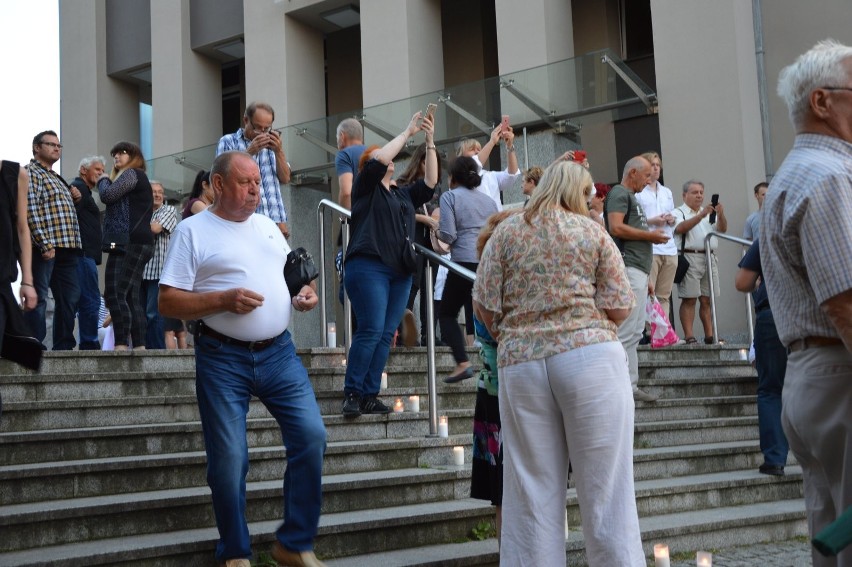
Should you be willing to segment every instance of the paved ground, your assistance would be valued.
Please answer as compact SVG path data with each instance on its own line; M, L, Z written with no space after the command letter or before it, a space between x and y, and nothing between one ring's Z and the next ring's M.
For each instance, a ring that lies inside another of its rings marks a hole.
M758 544L750 546L724 549L714 551L712 561L713 567L761 567L765 566L780 567L811 567L811 547L809 542L797 540L777 543ZM690 560L675 560L671 561L671 567L696 567L696 561L694 555ZM648 565L653 565L653 561Z

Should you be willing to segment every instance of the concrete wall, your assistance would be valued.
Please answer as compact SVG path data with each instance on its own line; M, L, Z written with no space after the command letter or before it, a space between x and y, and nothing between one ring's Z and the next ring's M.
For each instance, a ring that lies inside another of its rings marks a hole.
M151 33L150 0L135 0L131 2L120 0L106 0L107 51L106 68L109 74L151 64ZM65 3L70 8L73 3ZM77 2L72 5L77 6Z
M225 2L218 0L190 0L190 14L191 44L193 48L219 43L229 39L242 36L244 27L243 13L244 9L242 0L232 0Z
M674 191L676 206L682 203L679 187L688 178L698 178L704 182L707 202L711 193L719 193L729 222L728 233L740 237L749 206L749 188L763 176L763 159L753 29L750 3L734 0L720 0L711 3L651 0L660 112L659 117L661 143L666 169L666 183ZM720 336L725 336L738 329L745 329L745 310L733 308L745 300L733 287L733 279L741 252L740 246L722 243L719 247L720 305L719 314ZM702 25L683 25L688 20Z

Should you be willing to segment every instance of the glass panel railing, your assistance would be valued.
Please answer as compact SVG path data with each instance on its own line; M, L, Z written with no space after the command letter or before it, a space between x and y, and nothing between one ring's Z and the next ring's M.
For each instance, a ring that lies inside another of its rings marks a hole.
M403 130L414 112L425 109L428 102L438 103L435 138L437 144L451 154L453 142L465 137L484 138L500 120L502 114L509 114L517 134L524 126L532 131L549 129L568 135L575 134L584 123L603 122L643 115L656 110L656 95L611 50L602 50L562 61L419 95L406 99L287 126L280 129L285 150L293 171L293 184L321 187L334 175L333 163L336 152L336 127L343 118L357 117L364 125L365 143L382 145ZM150 160L149 165L153 177L163 182L172 198L180 198L190 191L196 173L200 168L208 169L215 155L215 143L208 146ZM413 146L422 141L422 134L409 144Z

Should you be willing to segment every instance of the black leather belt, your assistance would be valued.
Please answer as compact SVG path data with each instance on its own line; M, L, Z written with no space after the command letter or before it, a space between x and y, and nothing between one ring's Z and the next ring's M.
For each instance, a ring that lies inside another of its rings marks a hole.
M816 347L839 346L844 344L840 338L828 337L812 336L796 340L790 343L786 350L788 354Z
M246 341L233 338L223 334L207 326L203 321L199 320L197 326L197 335L205 335L230 345L242 347L247 349L252 352L261 351L273 344L277 337L256 341Z
M704 250L684 249L683 251L684 253L699 254L705 254L705 250Z

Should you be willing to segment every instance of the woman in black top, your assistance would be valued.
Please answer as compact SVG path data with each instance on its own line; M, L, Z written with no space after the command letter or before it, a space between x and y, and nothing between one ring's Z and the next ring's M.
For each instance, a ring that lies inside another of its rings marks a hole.
M131 340L135 349L145 349L146 315L141 301L140 290L143 271L153 252L153 235L150 228L153 206L153 194L146 172L146 165L140 147L130 142L118 142L110 152L114 160L114 168L110 177L104 176L97 182L101 199L106 205L103 224L104 246L109 255L105 272L105 302L112 318L115 337L115 350L127 350Z
M363 413L387 413L391 410L377 398L383 369L387 361L392 337L404 311L416 265L411 244L414 238L415 210L430 199L437 181L437 158L433 138L433 123L428 117L422 120L419 112L414 115L405 131L382 147L374 146L367 148L361 158L359 172L354 180L352 194L351 240L346 253L344 284L358 323L348 355L342 412L344 416L355 417ZM394 170L393 160L408 139L421 130L425 131L427 149L425 178L408 186L398 187L391 181Z

